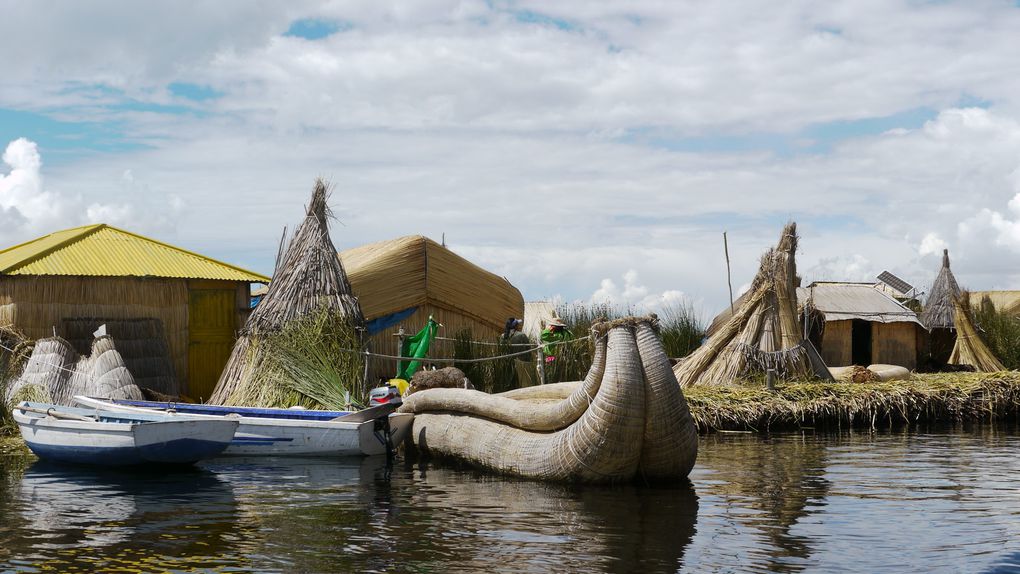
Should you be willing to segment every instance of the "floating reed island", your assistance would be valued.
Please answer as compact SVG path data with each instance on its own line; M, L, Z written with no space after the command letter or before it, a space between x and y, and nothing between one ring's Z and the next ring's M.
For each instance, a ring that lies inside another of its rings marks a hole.
M827 382L780 382L771 391L760 381L738 385L695 387L684 390L692 417L700 432L725 431L776 431L806 428L829 429L863 428L868 429L896 427L918 423L942 423L983 422L1015 418L1020 411L1020 371L1004 371L993 373L947 373L913 374L910 379L856 383L851 381Z

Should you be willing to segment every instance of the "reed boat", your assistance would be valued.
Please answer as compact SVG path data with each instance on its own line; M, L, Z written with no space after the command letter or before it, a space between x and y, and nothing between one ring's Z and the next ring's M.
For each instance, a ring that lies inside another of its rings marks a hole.
M383 454L405 439L410 429L414 414L392 412L395 405L383 405L359 411L329 411L306 409L263 408L170 402L122 400L75 396L74 400L84 407L135 414L153 413L177 419L216 420L228 416L237 416L240 423L233 440L222 454L226 456L362 456Z
M650 482L674 482L686 479L698 455L696 428L685 399L655 330L658 321L653 317L632 317L593 325L594 359L586 378L579 382L529 387L494 395L467 389L431 389L408 395L399 410L415 414L411 438L423 453L455 458L484 470L541 480L598 483L614 483L638 479Z
M157 413L127 413L69 407L25 401L18 404L13 410L13 416L29 449L41 459L64 462L108 466L121 466L151 464L189 464L219 455L229 446L239 425L238 419L225 417L206 420L184 419L170 419Z

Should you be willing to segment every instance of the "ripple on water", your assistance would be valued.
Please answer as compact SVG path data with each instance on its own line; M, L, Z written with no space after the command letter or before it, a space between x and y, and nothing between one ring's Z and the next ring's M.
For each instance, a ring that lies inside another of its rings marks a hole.
M702 438L698 464L691 476L692 484L671 488L577 487L508 480L432 466L399 466L389 473L379 458L350 460L220 459L188 472L151 474L101 472L31 463L23 454L0 456L0 570L69 572L119 568L139 570L304 571L670 572L928 571L1019 572L1020 541L1020 435L1010 426L945 431L836 434L713 435Z

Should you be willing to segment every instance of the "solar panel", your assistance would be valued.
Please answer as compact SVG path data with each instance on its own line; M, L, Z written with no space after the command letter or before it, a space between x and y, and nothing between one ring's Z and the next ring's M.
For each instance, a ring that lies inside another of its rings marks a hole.
M909 293L913 288L910 284L887 271L884 271L876 278L880 281L886 284L896 290L905 295Z

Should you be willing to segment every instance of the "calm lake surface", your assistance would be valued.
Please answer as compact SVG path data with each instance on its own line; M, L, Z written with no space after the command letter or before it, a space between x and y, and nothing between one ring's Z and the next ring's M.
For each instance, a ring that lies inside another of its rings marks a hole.
M7 446L0 453L0 571L28 572L121 571L438 572L1020 572L1020 427L1010 425L884 432L751 434L723 434L704 437L691 484L676 488L568 487L492 478L469 471L398 463L389 474L384 460L215 460L188 472L152 474L98 472L44 464Z

